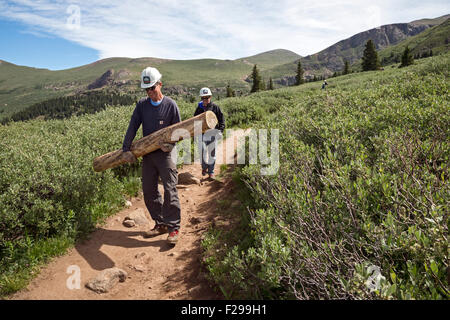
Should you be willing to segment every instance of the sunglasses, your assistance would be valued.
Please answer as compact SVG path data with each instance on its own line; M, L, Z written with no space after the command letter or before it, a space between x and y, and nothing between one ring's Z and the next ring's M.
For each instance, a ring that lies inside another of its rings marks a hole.
M209 96L205 96L201 97L201 100L207 100L211 97Z
M149 91L154 91L158 85L159 84L155 84L154 86L144 89L148 92Z

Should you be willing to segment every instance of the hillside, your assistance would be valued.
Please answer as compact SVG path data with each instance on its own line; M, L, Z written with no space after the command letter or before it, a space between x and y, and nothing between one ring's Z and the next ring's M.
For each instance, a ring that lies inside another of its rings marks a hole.
M56 71L19 66L4 61L0 62L0 120L33 104L42 101L71 94L76 94L91 89L101 89L106 87L122 92L132 94L142 94L139 85L139 77L142 70L148 66L157 67L163 75L163 81L166 93L179 96L188 95L197 96L197 90L206 85L210 86L215 94L224 95L226 85L230 83L235 89L246 89L249 85L244 80L251 71L253 64L257 63L259 68L263 70L298 59L300 56L288 50L274 50L253 56L234 60L203 59L191 60L171 60L155 58L109 58L76 68Z
M329 75L342 70L345 58L352 64L359 62L367 40L372 38L379 50L394 46L407 39L421 34L446 20L450 15L446 15L435 19L424 19L406 23L386 25L357 34L317 53L303 58L295 53L287 50L277 49L252 56L233 60L204 59L190 60L172 60L156 58L108 58L86 65L71 69L55 71L19 66L0 60L0 121L36 103L69 95L79 95L91 90L108 90L134 97L142 94L139 84L139 75L144 67L151 65L161 70L166 94L183 98L187 100L196 98L198 89L206 85L212 88L214 95L224 97L226 93L226 87L229 83L237 93L247 92L250 86L248 77L254 64L257 64L264 81L272 77L277 86L293 85L298 59L301 59L306 78L311 78L315 75ZM446 27L427 33L422 37L416 38L417 48L413 53L436 46L435 54L449 49L447 44L437 44L441 41L447 41L448 23ZM394 56L401 48L394 49ZM416 42L409 42L412 47Z
M439 25L433 27L417 35L407 39L394 46L389 47L382 50L378 53L380 61L385 65L390 63L399 62L404 49L408 46L413 56L420 56L428 54L432 50L433 55L444 53L450 50L450 18Z
M283 49L278 49L259 54L249 57L238 59L236 60L252 65L257 64L259 69L266 69L274 67L278 65L283 65L287 61L291 62L297 60L301 58L301 56L291 51Z
M362 56L366 43L369 39L373 40L378 50L393 46L406 39L421 33L428 29L441 23L450 18L450 14L434 19L424 19L407 23L391 24L382 26L359 33L347 39L341 41L315 54L304 57L300 59L307 78L312 77L313 74L320 75L331 75L336 71L342 71L345 59L351 64L358 61ZM298 60L290 63L276 67L261 74L266 78L278 79L277 83L284 85L293 83Z

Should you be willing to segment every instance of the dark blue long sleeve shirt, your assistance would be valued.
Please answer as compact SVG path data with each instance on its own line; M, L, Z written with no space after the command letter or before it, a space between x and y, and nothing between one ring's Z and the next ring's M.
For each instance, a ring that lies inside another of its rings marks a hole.
M181 121L179 109L175 101L168 97L164 96L162 101L157 107L151 104L150 98L142 98L137 104L130 120L129 124L123 143L123 152L129 151L132 143L141 124L143 127L143 135L144 137L154 132L179 122Z
M218 123L215 128L223 132L225 128L225 118L219 106L211 102L205 107L203 106L203 102L199 102L198 106L194 113L194 116L198 116L197 115L207 111L211 111L214 112L218 120Z

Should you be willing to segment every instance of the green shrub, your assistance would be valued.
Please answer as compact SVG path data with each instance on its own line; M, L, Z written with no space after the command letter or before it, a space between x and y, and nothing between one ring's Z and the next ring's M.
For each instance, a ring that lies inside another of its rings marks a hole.
M231 245L223 260L214 264L215 278L230 297L249 298L344 299L447 299L449 295L447 279L448 265L448 201L450 192L448 166L449 161L450 119L448 70L450 58L449 54L422 62L403 70L391 70L379 73L348 75L331 85L327 92L311 91L309 87L279 90L281 96L274 100L284 105L274 113L266 112L268 106L263 99L264 93L244 99L240 105L259 113L261 121L252 123L255 128L280 128L280 170L275 176L262 176L259 165L245 167L240 174L250 196L251 230L243 241L250 241L246 247L237 244ZM367 285L371 279L375 279L376 287ZM378 269L380 273L376 279L373 270Z
M140 161L132 165L125 165L99 173L93 171L92 162L95 157L120 148L134 107L128 106L107 109L94 115L87 115L61 120L19 122L0 127L0 271L0 296L14 291L25 284L33 269L53 254L47 243L72 243L90 232L108 216L121 208L125 202L125 195L134 196L140 189ZM180 103L180 110L183 117L192 116L193 112L191 105ZM140 128L136 138L140 138L143 132ZM43 252L35 255L31 252Z

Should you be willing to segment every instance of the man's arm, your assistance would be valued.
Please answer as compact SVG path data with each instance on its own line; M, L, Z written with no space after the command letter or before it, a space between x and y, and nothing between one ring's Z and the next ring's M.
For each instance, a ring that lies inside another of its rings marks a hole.
M176 123L181 122L180 112L178 107L176 103L174 101L174 110L172 118L170 125L172 125Z
M216 114L218 121L218 129L222 132L224 131L225 127L225 121L223 113L221 111L219 106L217 106L217 110Z
M127 152L130 151L131 145L142 122L138 109L138 104L137 104L135 109L130 120L129 124L123 143L123 149L122 147L123 152Z

